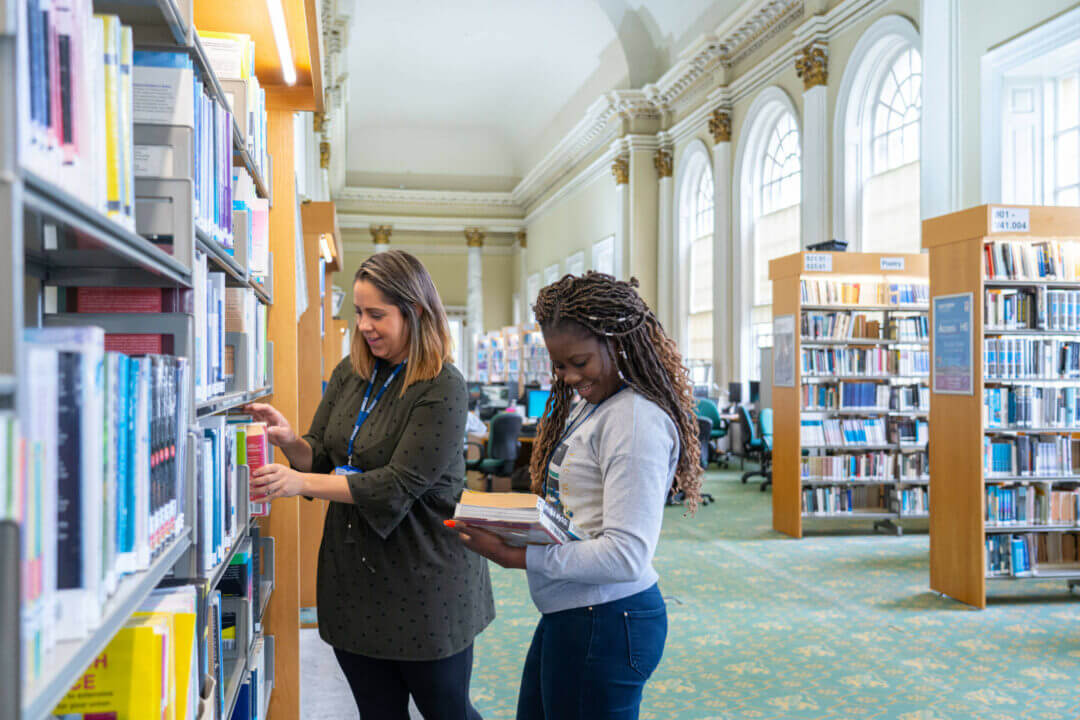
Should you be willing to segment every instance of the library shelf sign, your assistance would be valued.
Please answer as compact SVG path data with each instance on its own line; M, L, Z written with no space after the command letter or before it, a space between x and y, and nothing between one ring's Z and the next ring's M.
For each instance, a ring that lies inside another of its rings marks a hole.
M774 346L773 355L773 386L795 387L795 318L793 314L779 316L774 318L773 337Z
M970 395L974 393L972 316L973 310L973 294L968 292L959 294L935 296L932 301L933 335L932 341L933 363L933 391L937 393Z

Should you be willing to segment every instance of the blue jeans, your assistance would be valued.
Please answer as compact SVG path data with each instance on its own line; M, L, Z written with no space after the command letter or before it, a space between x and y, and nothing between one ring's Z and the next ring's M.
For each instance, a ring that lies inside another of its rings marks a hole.
M666 605L656 584L649 589L617 601L542 615L526 657L516 716L517 720L634 720L638 718L644 684L660 662L667 633Z

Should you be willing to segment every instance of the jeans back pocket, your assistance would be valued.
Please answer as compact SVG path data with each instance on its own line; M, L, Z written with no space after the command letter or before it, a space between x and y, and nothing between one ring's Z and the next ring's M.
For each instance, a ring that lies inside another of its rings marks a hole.
M658 608L646 610L628 610L623 612L626 629L630 666L643 677L648 678L659 664L665 644L667 631L667 621L666 608L662 606Z

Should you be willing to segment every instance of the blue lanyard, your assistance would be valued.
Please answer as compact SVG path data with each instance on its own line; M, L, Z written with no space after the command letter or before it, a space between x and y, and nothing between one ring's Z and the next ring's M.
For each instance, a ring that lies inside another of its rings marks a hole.
M557 448L564 442L568 441L572 434L583 425L602 404L622 391L627 386L623 383L617 391L597 404L593 406L587 413L583 410L564 432L555 446ZM547 494L547 488L550 469L554 455L554 450L549 457L545 467L543 485L543 495L546 500Z
M372 376L367 385L350 439L348 449L347 462L351 463L354 443L360 429L381 398L387 388L393 381L405 364L404 362L395 366L369 405L372 388L377 374L381 366L381 361L376 361Z

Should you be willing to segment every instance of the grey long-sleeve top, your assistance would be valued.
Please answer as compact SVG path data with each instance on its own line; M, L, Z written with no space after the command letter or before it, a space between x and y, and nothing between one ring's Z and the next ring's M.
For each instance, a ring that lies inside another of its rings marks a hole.
M631 388L625 388L595 407L581 401L570 413L570 420L583 419L573 432L556 448L550 468L549 491L553 489L575 525L590 538L561 545L528 546L526 560L528 580L533 601L543 614L614 601L647 589L659 579L652 562L661 529L665 498L673 482L680 449L677 428L663 409Z
M464 457L461 444L465 433L467 393L463 376L449 363L432 381L415 383L402 394L404 371L393 380L356 437L352 461L364 472L346 476L355 505L330 501L318 561L317 592L320 636L334 647L369 657L396 660L432 660L448 657L465 649L494 617L494 605L486 559L466 549L442 521L451 517L464 485ZM354 372L347 356L335 369L305 439L313 448L313 473L332 473L335 467L347 464L348 443L367 383ZM373 397L391 370L385 364L374 380Z

